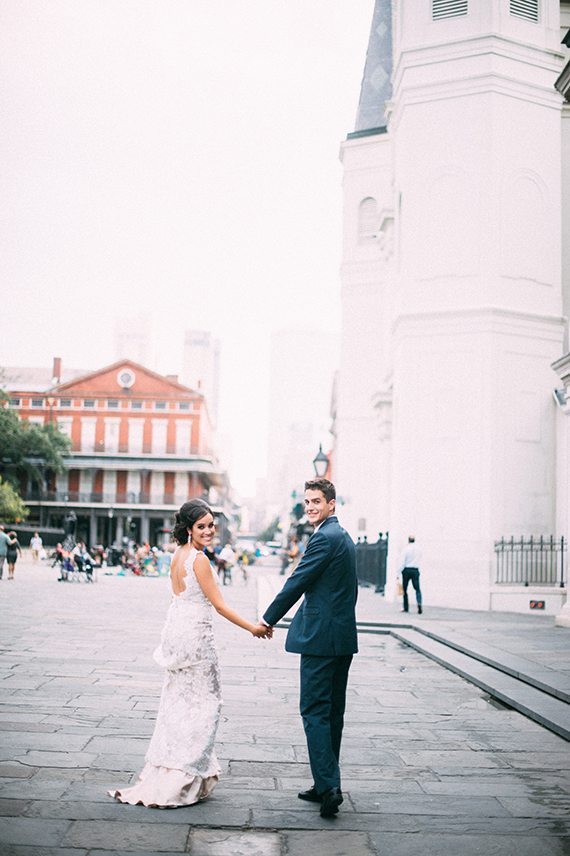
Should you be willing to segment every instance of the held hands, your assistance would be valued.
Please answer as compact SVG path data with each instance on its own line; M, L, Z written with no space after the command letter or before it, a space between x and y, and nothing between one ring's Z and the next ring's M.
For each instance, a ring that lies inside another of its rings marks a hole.
M265 639L271 639L273 635L273 627L268 626L262 623L258 623L251 632L256 638Z

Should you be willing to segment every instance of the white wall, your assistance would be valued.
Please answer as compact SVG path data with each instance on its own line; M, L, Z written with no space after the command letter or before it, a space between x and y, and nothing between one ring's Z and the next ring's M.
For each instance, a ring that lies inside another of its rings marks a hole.
M335 480L338 493L344 503L339 504L339 513L343 524L354 537L365 534L372 540L390 525L390 484L391 352L391 325L394 271L394 218L391 181L391 141L387 134L348 140L342 145L344 208L343 229L341 365L338 392L336 427ZM375 200L376 208L374 233L362 229L361 210L362 200ZM374 405L383 402L381 417Z
M558 4L545 0L540 24L513 19L504 0L470 3L467 17L432 22L430 2L403 0L395 6L394 89L388 136L349 140L343 146L345 205L342 278L343 333L338 415L338 488L353 500L342 513L354 535L357 518L386 512L391 536L387 597L393 596L396 557L411 533L423 550L422 585L427 603L489 609L494 570L493 541L501 536L555 533L556 519L554 374L549 365L562 354L564 326L561 293L561 98L552 87L562 64L558 41ZM367 195L377 197L379 206L393 211L393 234L382 246L358 240L357 201ZM381 479L388 459L391 478ZM394 246L394 259L385 249Z

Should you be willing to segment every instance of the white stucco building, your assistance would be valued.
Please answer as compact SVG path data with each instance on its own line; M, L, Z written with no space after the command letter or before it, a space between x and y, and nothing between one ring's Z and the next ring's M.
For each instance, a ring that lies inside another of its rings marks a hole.
M376 0L356 127L340 148L344 174L344 239L341 277L343 314L341 368L335 431L337 438L335 479L344 498L343 521L355 536L363 518L369 538L388 528L391 542L387 596L394 596L396 556L409 534L415 534L423 550L422 583L428 603L479 609L528 609L531 594L545 598L547 611L558 611L566 591L496 586L494 541L502 537L569 535L557 527L556 406L552 393L561 380L550 366L567 351L568 288L562 289L562 235L570 233L570 198L562 175L562 145L568 146L568 106L554 85L569 55L561 40L570 25L570 3L541 0Z

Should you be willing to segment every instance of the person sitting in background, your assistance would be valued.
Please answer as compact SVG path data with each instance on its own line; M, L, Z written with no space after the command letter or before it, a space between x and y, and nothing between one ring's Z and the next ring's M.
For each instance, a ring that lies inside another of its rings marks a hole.
M72 551L72 556L76 569L81 573L85 573L88 581L92 581L93 567L93 560L83 541L79 541Z

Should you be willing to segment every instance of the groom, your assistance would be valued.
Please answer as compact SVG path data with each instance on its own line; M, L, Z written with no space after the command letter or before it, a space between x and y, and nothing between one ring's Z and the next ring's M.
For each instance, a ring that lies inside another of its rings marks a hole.
M301 653L300 686L300 706L314 781L313 787L298 794L301 799L320 803L321 817L334 817L343 799L340 784L339 756L344 717L347 680L353 654L358 651L355 615L357 588L355 547L349 535L339 524L335 512L335 486L325 478L319 478L305 482L305 509L309 520L315 527L302 559L279 593L263 615L263 622L271 627L277 623L301 596L305 597L288 630L285 647L288 652Z

